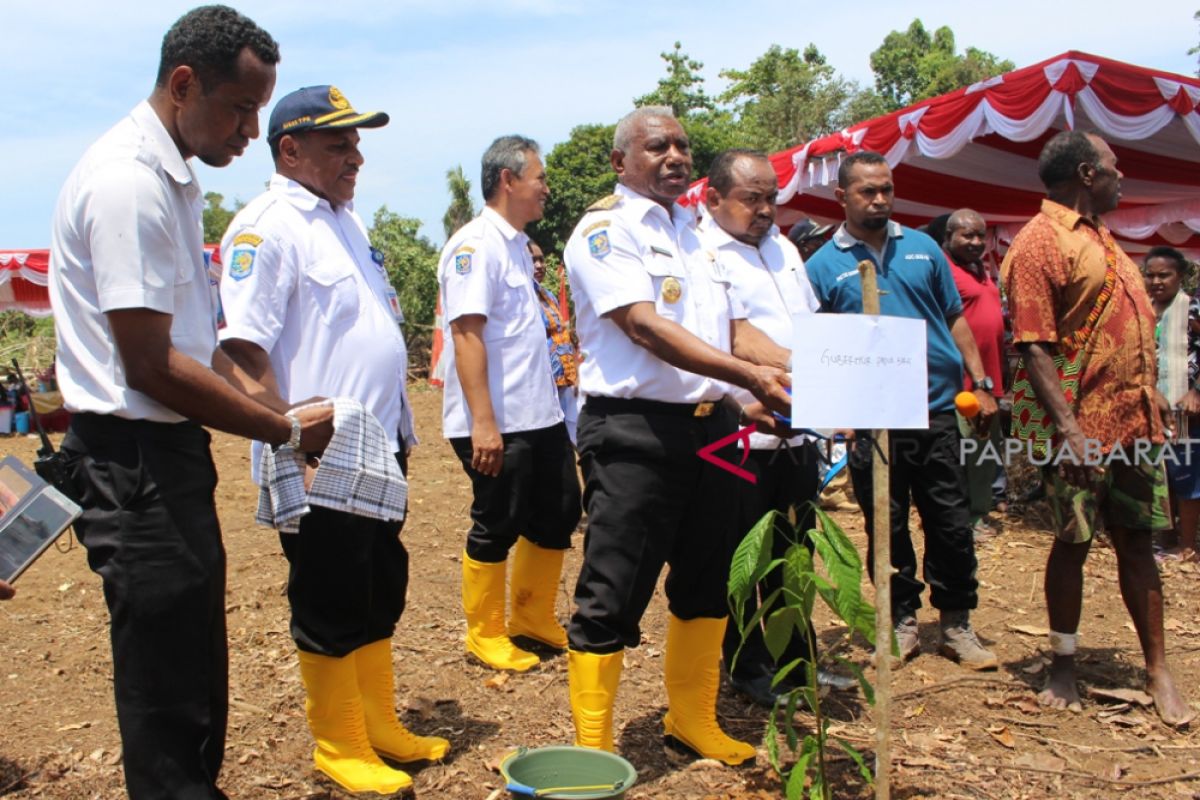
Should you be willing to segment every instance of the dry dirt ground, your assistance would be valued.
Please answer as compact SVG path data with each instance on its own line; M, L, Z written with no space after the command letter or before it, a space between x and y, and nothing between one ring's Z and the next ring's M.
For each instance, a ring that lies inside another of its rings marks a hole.
M936 655L936 616L926 608L920 616L924 653L894 678L894 797L1189 797L1200 791L1200 736L1168 729L1138 703L1088 698L1082 714L1043 711L1033 702L1045 670L1045 620L1040 581L1048 540L1042 508L1034 505L1006 518L1004 534L979 548L982 605L973 620L1001 658L1003 668L987 677L971 675ZM572 737L564 656L551 657L531 672L502 678L466 658L461 645L464 627L459 604L460 553L467 524L468 485L454 456L439 434L440 393L418 389L414 398L423 443L412 461L412 507L404 537L413 559L408 608L394 641L398 703L410 728L450 738L454 749L446 762L413 770L418 798L500 798L497 762L515 746L567 743ZM7 798L122 798L121 751L112 702L107 619L98 578L87 569L83 550L64 539L18 581L18 597L0 605L0 796ZM218 502L229 559L227 606L231 661L231 716L222 785L232 798L279 799L326 798L329 790L314 777L284 588L286 565L273 532L255 526L245 443L219 434L214 444L221 477ZM661 719L666 707L661 675L665 604L659 593L646 617L643 646L628 651L616 712L619 750L640 772L629 798L769 798L783 795L761 747L766 715L723 688L719 711L730 733L761 744L756 764L737 769L681 757L661 744ZM1112 551L1098 545L1088 564L1081 647L1083 679L1093 688L1139 689L1143 678L1136 640L1119 597ZM1168 650L1185 693L1200 704L1200 624L1192 614L1199 576L1193 565L1166 565ZM869 709L857 691L828 695L825 704L837 734L868 752L875 738ZM846 759L831 764L838 797L869 797ZM559 614L565 616L579 561L579 538L567 561ZM32 459L35 439L0 439L0 450ZM860 545L864 536L856 508L835 515ZM822 610L816 627L831 642L840 631ZM867 650L857 643L848 655L866 665ZM799 714L800 727L811 728L812 715Z

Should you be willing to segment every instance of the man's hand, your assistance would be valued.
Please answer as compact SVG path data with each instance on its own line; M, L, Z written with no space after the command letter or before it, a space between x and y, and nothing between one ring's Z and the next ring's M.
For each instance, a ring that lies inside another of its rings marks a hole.
M792 404L790 395L787 390L791 385L789 373L775 367L752 365L747 366L748 381L746 387L768 409L790 417Z
M983 389L975 389L973 393L979 402L980 411L972 421L975 430L982 436L986 436L990 430L992 420L998 412L998 406L992 393Z
M0 579L0 600L6 600L10 599L15 595L16 591L11 585Z
M1200 414L1200 391L1194 388L1187 392L1181 400L1179 405L1181 410L1189 415L1195 415Z
M300 452L322 452L328 444L333 433L334 408L330 405L315 405L293 412L301 424Z
M1059 468L1064 479L1070 484L1083 489L1094 489L1096 482L1103 478L1105 473L1104 468L1098 465L1089 465L1085 462L1087 457L1086 440L1081 430L1077 428L1072 432L1063 436L1064 443L1071 449L1074 459L1064 458Z
M777 436L781 438L791 438L796 432L791 429L789 422L782 420L777 417L761 403L755 402L746 405L741 408L741 418L739 422L743 427L747 424L753 424L758 432Z
M500 474L503 464L503 439L494 421L476 420L473 425L471 437L472 443L472 456L471 467L488 477L496 477Z
M1172 438L1174 434L1179 433L1175 429L1175 418L1169 402L1163 394L1156 388L1154 388L1154 403L1160 415L1160 419L1163 427L1168 432L1168 438Z

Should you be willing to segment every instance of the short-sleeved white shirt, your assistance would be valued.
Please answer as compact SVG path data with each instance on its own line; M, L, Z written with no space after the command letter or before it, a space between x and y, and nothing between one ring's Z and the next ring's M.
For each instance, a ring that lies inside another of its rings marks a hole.
M747 320L778 344L789 349L793 347L793 316L816 313L820 305L808 280L802 259L796 248L774 226L757 247L732 238L712 217L706 215L698 226L699 234L706 253L717 260L729 282L729 289L734 305L744 309ZM750 436L751 449L772 449L778 446L779 438L768 434L755 433ZM742 405L757 401L749 391L735 386L731 392ZM798 436L788 441L798 446L806 437Z
M445 372L443 402L443 434L447 439L471 435L472 420L457 371L450 323L465 315L482 315L487 317L482 336L486 352L489 389L498 430L503 434L551 427L564 419L554 382L546 360L546 334L533 279L533 267L526 234L515 229L495 210L487 206L480 215L457 231L446 243L439 266L439 281L444 321Z
M172 316L170 335L173 348L208 367L216 344L216 303L205 265L201 220L204 201L196 177L150 105L143 101L90 147L68 177L59 195L52 226L49 288L57 338L57 378L68 410L171 423L185 418L129 386L105 313L114 310L148 309Z
M267 352L283 398L292 404L316 396L344 396L359 401L381 423L393 452L416 443L406 387L408 360L399 307L384 268L382 255L372 249L365 226L349 203L335 208L294 181L276 173L265 191L236 214L222 241L223 274L220 293L226 325L219 331L220 340L241 339L257 345ZM256 469L262 444L254 443L252 469Z
M729 353L731 317L745 316L731 306L719 264L705 256L696 234L694 212L676 205L670 214L661 205L618 184L614 195L597 204L585 214L570 237L564 255L575 304L582 359L579 370L580 390L583 395L646 399L679 404L718 400L730 389L726 383L676 368L632 341L612 320L603 316L614 310L640 302L652 302L660 316L677 323L712 346Z

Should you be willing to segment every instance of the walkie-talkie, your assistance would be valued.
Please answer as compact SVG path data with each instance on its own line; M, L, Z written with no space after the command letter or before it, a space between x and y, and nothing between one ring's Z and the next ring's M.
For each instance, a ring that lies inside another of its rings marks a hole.
M33 399L17 359L13 358L12 363L23 391L28 401L30 415L41 441L34 464L34 470L41 478L71 499L76 499L70 478L64 454L55 450L41 423L37 413L34 408Z

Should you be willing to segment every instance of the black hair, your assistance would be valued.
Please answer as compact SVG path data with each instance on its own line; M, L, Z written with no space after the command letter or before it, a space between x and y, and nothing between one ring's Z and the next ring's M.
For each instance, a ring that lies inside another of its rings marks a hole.
M268 33L251 20L230 7L222 5L209 5L192 9L176 21L163 38L156 85L164 88L172 72L179 66L189 66L194 70L204 92L210 93L217 85L238 79L238 60L242 50L248 48L265 64L276 65L280 59L278 44Z
M887 165L886 157L876 152L870 151L861 151L844 158L838 168L838 187L844 189L848 188L853 167L859 164L876 165L880 164Z
M1056 133L1045 145L1038 158L1038 177L1047 189L1054 188L1074 178L1081 163L1098 167L1099 153L1087 133L1071 130Z
M918 229L925 233L933 239L936 243L940 245L944 244L949 227L948 224L951 214L943 214L932 219L927 223Z
M767 156L763 151L745 148L731 148L719 153L711 163L707 177L709 186L713 188L722 195L727 194L734 185L733 167L741 156L770 162Z
M1181 276L1187 276L1189 269L1189 262L1179 250L1173 247L1162 245L1151 247L1147 253L1143 261L1143 265L1147 265L1151 259L1158 258L1166 259L1174 262L1177 273Z

